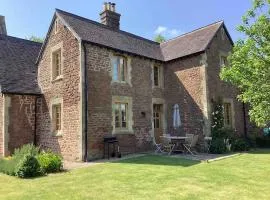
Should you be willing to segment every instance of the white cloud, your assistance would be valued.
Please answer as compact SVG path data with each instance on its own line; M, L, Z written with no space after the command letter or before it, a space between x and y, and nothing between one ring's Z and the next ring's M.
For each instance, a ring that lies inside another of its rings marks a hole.
M161 26L157 26L159 27L155 30L155 34L161 34L167 31L167 27Z
M153 32L157 35L160 34L164 36L168 39L178 36L184 33L184 32L178 29L172 28L174 29L167 28L169 27L162 26L158 26L156 30Z

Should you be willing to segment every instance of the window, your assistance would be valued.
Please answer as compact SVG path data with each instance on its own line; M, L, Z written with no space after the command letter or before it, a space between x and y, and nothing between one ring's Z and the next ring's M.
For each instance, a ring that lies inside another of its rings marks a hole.
M228 66L227 57L228 56L221 56L220 59L220 65L221 67Z
M52 54L52 74L53 76L52 75L53 80L56 79L62 75L62 69L61 54L61 49L59 49L55 51Z
M157 129L161 128L161 111L162 113L161 109L162 105L160 104L154 104L153 109L153 116L154 124L154 128Z
M221 34L222 40L225 40L225 31L223 27L221 30Z
M57 33L59 28L58 25L59 27L59 22L57 18L55 21L55 33Z
M61 115L61 104L54 104L52 107L52 113L53 127L53 131L57 133L60 131L61 131L61 122L62 124L61 120L62 122Z
M116 81L123 82L127 82L127 59L124 57L119 56L115 56L112 60L113 72L113 80Z
M112 134L132 134L134 133L133 126L133 112L132 107L133 109L132 102L132 97L124 96L112 96L112 128L113 126Z
M127 129L128 127L127 120L128 104L126 103L115 103L114 108L115 125L115 128L118 129Z
M160 85L159 81L160 83L160 68L156 66L154 66L154 86L158 86Z
M231 103L223 103L223 107L224 111L223 109L224 119L224 127L231 127L233 126L232 121L232 108Z

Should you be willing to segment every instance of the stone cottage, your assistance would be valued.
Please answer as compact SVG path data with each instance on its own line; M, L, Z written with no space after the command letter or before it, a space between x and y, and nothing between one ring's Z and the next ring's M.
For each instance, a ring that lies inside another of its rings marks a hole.
M12 37L6 35L4 18L0 17L0 115L0 154L6 156L12 153L15 149L23 144L31 142L59 153L67 160L88 160L101 158L103 154L103 137L109 135L115 135L119 141L121 151L130 153L148 150L152 145L154 137L157 141L161 135L168 132L172 126L173 105L179 104L183 132L197 134L202 138L210 134L211 126L211 108L214 101L221 98L224 105L224 125L236 129L239 134L244 134L246 118L242 103L236 100L237 90L219 79L219 72L222 66L226 64L228 55L232 48L233 42L223 21L217 22L185 34L160 44L133 34L120 30L120 15L116 11L115 4L105 3L100 15L101 23L97 22L57 9L54 15L43 45L36 43Z

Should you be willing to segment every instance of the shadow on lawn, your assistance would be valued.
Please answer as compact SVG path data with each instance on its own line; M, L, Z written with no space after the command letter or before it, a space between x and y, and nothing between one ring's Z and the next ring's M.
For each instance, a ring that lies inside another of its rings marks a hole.
M113 163L130 164L135 164L140 165L138 164L148 165L152 165L171 166L175 166L188 167L201 163L200 161L197 161L180 158L176 158L164 156L152 155L148 155L140 157L125 159L123 160L113 161Z
M247 152L247 153L252 154L270 154L270 148L255 148L257 149L253 149Z

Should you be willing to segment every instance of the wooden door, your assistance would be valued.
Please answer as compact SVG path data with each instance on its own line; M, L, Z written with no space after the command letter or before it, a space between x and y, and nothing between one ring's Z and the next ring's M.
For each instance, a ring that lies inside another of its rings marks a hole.
M156 143L160 143L161 141L160 135L161 137L163 134L163 125L162 127L163 123L163 115L162 111L163 105L161 104L154 104L153 107L153 121L154 131L154 135L156 142Z

